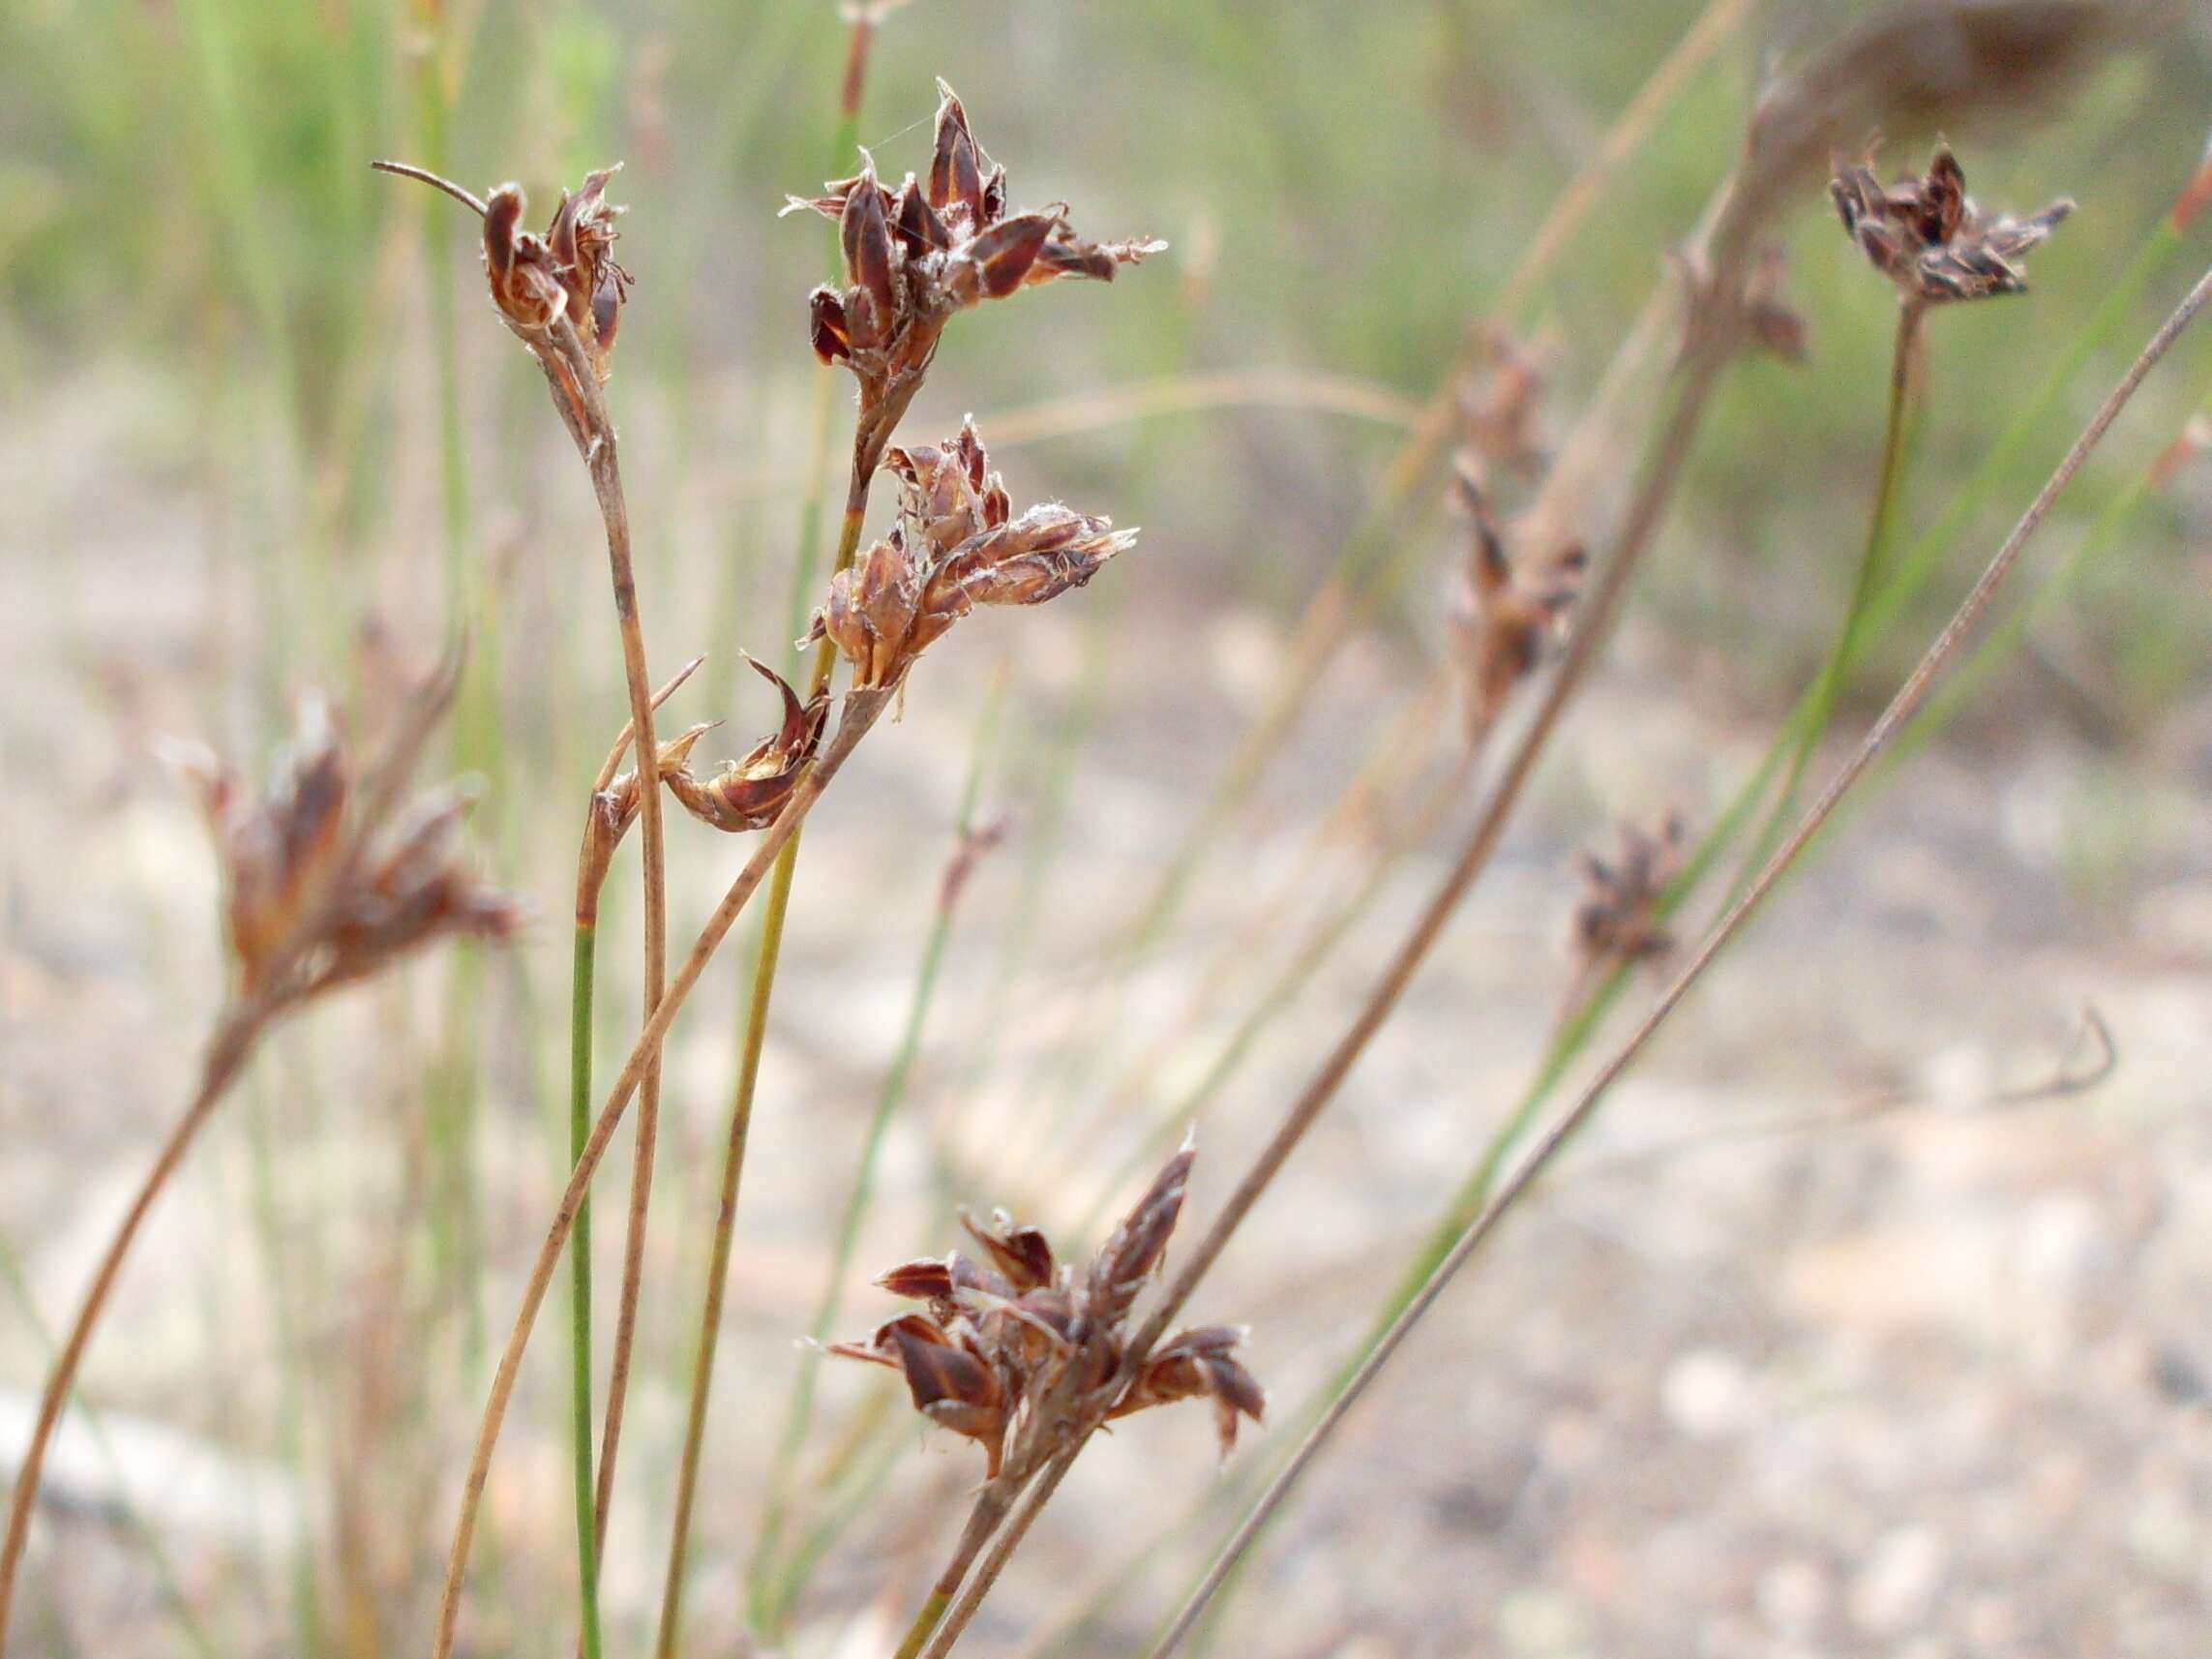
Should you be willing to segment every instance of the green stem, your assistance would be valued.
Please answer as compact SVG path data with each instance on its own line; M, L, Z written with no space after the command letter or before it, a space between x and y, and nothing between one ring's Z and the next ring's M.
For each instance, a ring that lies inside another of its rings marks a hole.
M600 1659L601 1649L592 1404L592 1271L589 1194L580 1203L574 1229L571 1306L572 1420L583 1653L586 1659ZM581 1159L590 1129L593 1101L591 1093L596 919L580 914L576 921L572 972L570 1116L570 1164Z
M1926 303L1909 297L1900 301L1889 377L1889 393L1878 480L1862 557L1839 634L1812 687L1779 793L1748 853L1739 879L1739 886L1756 873L1789 823L1805 776L1835 713L1864 637L1867 614L1877 590L1906 451L1910 391Z

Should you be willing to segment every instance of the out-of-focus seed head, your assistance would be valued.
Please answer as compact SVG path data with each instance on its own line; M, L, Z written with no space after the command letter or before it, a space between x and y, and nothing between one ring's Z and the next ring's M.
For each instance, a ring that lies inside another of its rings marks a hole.
M224 881L225 927L242 995L294 1002L377 972L436 938L455 935L505 939L521 924L521 908L510 896L479 882L465 862L461 830L470 800L452 787L425 794L390 825L361 821L363 796L385 795L385 776L368 791L326 705L310 698L266 791L256 799L238 775L201 749L174 750L180 769L196 788L214 839ZM408 752L383 762L384 775L397 778L416 758Z
M1746 326L1751 343L1768 353L1793 363L1805 362L1808 354L1808 330L1803 317L1782 297L1788 263L1786 251L1779 244L1770 244L1761 251L1744 295Z
M1976 299L2025 291L2027 285L2018 263L2073 211L2074 202L2062 198L2028 218L1984 215L1966 193L1964 174L1950 147L1939 143L1925 173L1883 186L1872 169L1871 157L1835 166L1829 192L1844 227L1871 264L1896 284L1907 304L1924 304Z
M1578 857L1578 866L1586 891L1573 916L1573 943L1586 969L1622 966L1659 957L1672 949L1673 940L1659 919L1659 904L1682 867L1688 829L1680 813L1669 811L1652 832L1629 823L1619 829L1619 855L1611 862L1586 851Z
M1546 458L1537 429L1547 373L1546 353L1495 326L1483 336L1483 374L1463 388L1460 401L1465 448L1483 465L1525 476L1540 471Z
M728 763L714 776L702 780L689 768L689 750L707 727L696 727L663 749L662 777L670 791L693 817L730 833L765 828L781 813L818 749L827 716L829 699L826 690L804 702L781 675L748 655L744 660L779 692L783 712L780 726L739 761Z

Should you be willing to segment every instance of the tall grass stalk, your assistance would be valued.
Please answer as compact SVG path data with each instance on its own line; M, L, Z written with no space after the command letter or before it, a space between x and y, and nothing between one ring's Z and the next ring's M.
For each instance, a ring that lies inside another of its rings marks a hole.
M1718 920L1638 1026L1616 1047L1574 1101L1561 1114L1459 1237L1306 1438L1241 1525L1149 1659L1165 1659L1188 1633L1220 1583L1364 1390L1456 1273L1593 1117L1604 1096L1827 825L1845 798L1912 720L1989 608L2050 509L2151 371L2212 297L2212 270L2207 271L2159 328L2088 422L1897 693L1813 804L1746 890Z
M799 846L795 830L777 858L755 950L698 1337L655 1650L658 1659L673 1659L679 1644L687 1554L742 1172ZM826 425L831 405L828 387L831 369L819 369L814 430L808 449L812 468L793 569L791 638L802 632L806 605L819 588L817 549L825 490ZM868 58L876 25L874 13L863 7L852 14L829 166L832 174L857 145ZM877 456L860 454L857 436L832 572L846 570L857 552ZM814 653L806 694L811 699L828 687L835 661L834 647L825 637Z

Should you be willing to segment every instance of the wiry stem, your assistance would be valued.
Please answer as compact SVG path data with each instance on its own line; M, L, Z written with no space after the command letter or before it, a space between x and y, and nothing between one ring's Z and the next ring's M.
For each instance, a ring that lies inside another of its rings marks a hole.
M239 1074L277 1009L272 1000L261 998L236 1007L219 1019L202 1063L200 1080L189 1103L162 1148L106 1248L62 1346L49 1371L31 1437L16 1472L4 1545L0 1545L0 1653L4 1653L15 1586L47 1451L84 1355L129 1252L145 1219L200 1131Z
M592 1428L592 1271L588 1193L577 1214L572 1270L571 1335L572 1364L572 1421L579 1553L582 1649L585 1659L598 1659L601 1649L598 1599L600 1534L595 1490ZM606 867L599 850L594 808L588 802L578 871L572 972L570 1128L570 1162L580 1157L589 1131L597 919ZM634 734L634 721L626 723L592 784L593 798L611 785ZM704 660L697 656L652 695L653 708L658 709Z
M1189 1629L1226 1575L1338 1423L1462 1266L1571 1141L1610 1089L1822 830L1849 792L1911 720L1988 609L2055 502L2149 373L2212 296L2212 270L2208 270L2159 329L2092 417L1899 689L1830 783L1748 888L1711 927L1695 951L1633 1032L1611 1054L1577 1099L1545 1132L1429 1276L1262 1497L1150 1656L1166 1659Z
M820 797L895 694L895 687L856 689L846 696L839 727L727 892L673 976L619 1072L571 1175L537 1257L493 1378L465 1480L449 1555L433 1650L436 1659L451 1659L467 1559L493 1452L534 1322L589 1183L676 1015L742 911Z
M1769 853L1795 806L1806 772L1834 715L1866 631L1866 618L1880 582L1902 470L1908 404L1927 303L1909 294L1900 300L1891 362L1887 409L1878 478L1865 545L1840 631L1813 687L1805 723L1765 827L1747 859L1747 870L1755 870Z
M657 778L653 696L638 608L630 528L619 467L616 435L596 373L573 324L564 314L555 318L552 331L559 357L541 357L556 409L568 416L571 389L581 398L583 423L572 428L601 509L629 700L633 753L640 784L643 930L643 1011L647 1030L662 995L666 972L666 880L662 803ZM660 1071L657 1041L647 1049L638 1094L639 1109L623 1264L597 1474L594 1553L603 1553L631 1366L657 1142Z

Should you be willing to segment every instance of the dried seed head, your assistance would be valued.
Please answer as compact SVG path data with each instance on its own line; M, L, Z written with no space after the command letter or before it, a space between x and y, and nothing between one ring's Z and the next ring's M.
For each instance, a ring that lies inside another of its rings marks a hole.
M1483 340L1483 375L1463 388L1459 404L1466 451L1486 465L1525 476L1540 471L1545 455L1537 437L1536 425L1546 377L1546 354L1499 328L1488 329Z
M1505 536L1491 513L1488 497L1464 464L1454 478L1457 498L1470 526L1469 552L1456 612L1459 657L1465 684L1465 714L1470 740L1480 740L1503 712L1516 687L1536 670L1580 590L1586 560L1578 543L1553 553L1540 568L1528 568L1508 554Z
M846 362L860 382L863 418L881 407L907 400L927 368L946 320L957 311L1067 275L1111 280L1120 265L1139 262L1166 245L1148 240L1102 244L1083 240L1068 227L1063 205L1009 215L1004 169L992 162L974 137L960 100L942 82L933 151L926 184L910 174L896 191L881 183L871 160L852 177L828 182L820 197L791 197L786 211L806 207L839 222L845 287L817 288L810 298L810 341L822 362Z
M689 768L689 752L707 726L696 726L662 750L661 776L673 795L696 818L729 833L766 828L780 814L820 744L830 702L826 689L803 704L794 689L776 672L747 655L745 661L780 692L783 710L782 725L739 761L727 763L720 772L702 781Z
M842 1344L829 1351L901 1371L917 1410L986 1445L990 1474L1026 1479L1083 1415L1118 1417L1183 1399L1211 1400L1224 1453L1233 1445L1239 1418L1262 1419L1265 1393L1236 1355L1243 1333L1220 1325L1184 1331L1157 1348L1123 1388L1119 1380L1126 1350L1126 1323L1136 1296L1158 1266L1181 1204L1193 1155L1187 1144L1162 1171L1083 1274L1080 1296L1044 1234L999 1212L984 1225L963 1212L961 1222L991 1259L981 1264L959 1253L903 1263L878 1281L885 1289L928 1304L928 1312L888 1320L866 1342Z
M484 259L493 301L509 327L555 373L566 371L566 361L555 350L552 331L564 315L576 331L598 380L606 381L631 276L612 256L615 219L626 210L606 201L606 189L619 166L591 172L575 194L565 193L543 237L521 227L526 200L519 184L501 184L488 197L484 221Z
M1884 187L1872 169L1871 158L1835 167L1829 191L1844 226L1869 261L1897 285L1908 304L1975 299L2025 291L2027 286L2018 261L2044 241L2074 209L2071 199L2060 199L2029 218L1983 215L1966 192L1963 172L1948 146L1939 143L1926 172Z
M1628 823L1620 827L1618 861L1608 862L1586 851L1577 861L1587 891L1573 915L1574 947L1586 968L1626 965L1663 955L1674 943L1659 920L1659 906L1682 866L1687 828L1680 814L1669 811L1653 834Z
M216 846L225 891L225 924L242 994L293 1002L379 971L419 947L444 935L506 938L521 924L521 909L511 897L479 882L465 864L460 832L470 801L451 787L423 796L390 827L365 819L362 800L388 797L416 758L405 750L386 760L373 787L365 787L325 704L310 698L265 794L254 799L239 775L201 750L177 751L178 764L196 787Z
M815 617L807 641L828 638L852 665L856 686L895 684L917 655L976 606L1039 604L1087 583L1106 561L1134 544L1137 530L1114 530L1111 522L1048 502L1011 518L1008 498L971 422L942 445L891 449L883 462L902 481L901 516L889 533L832 578L828 598Z

